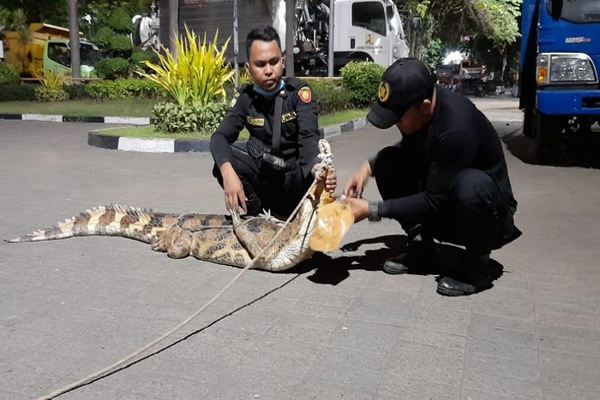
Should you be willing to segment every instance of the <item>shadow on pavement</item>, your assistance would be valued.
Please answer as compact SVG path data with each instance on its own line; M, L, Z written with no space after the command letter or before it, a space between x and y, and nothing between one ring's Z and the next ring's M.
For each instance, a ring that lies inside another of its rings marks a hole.
M378 248L365 250L362 254L334 257L320 253L315 254L312 258L292 269L289 273L306 273L314 270L314 274L307 278L317 284L337 285L350 276L349 271L358 269L370 271L381 270L386 259L397 255L405 250L407 237L403 235L387 235L378 237L361 240L344 245L340 250L344 252L357 252L361 246L374 245ZM437 243L436 248L437 266L428 273L420 275L445 275L454 270L461 261L465 250L451 245ZM497 279L503 274L503 266L495 260L490 260L493 281Z
M535 138L525 137L519 130L502 137L502 139L506 144L509 151L515 156L525 163L535 165L548 165L566 167L600 168L600 132L584 133L578 133L562 137L558 157L556 161L551 163L542 163L537 159L535 149Z

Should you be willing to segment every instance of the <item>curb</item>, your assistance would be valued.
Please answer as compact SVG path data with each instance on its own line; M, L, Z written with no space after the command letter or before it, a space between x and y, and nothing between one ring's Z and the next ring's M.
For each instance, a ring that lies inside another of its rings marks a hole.
M107 129L94 130L88 133L88 145L101 148L114 150L158 153L191 152L210 152L209 140L160 139L148 139L114 136L103 134ZM356 129L366 126L366 118L353 120L343 124L330 126L321 129L325 138L331 138Z
M150 117L130 117L108 116L75 116L63 115L41 114L4 114L0 113L0 119L13 120L44 121L42 122L78 122L95 123L118 124L143 125L150 125Z

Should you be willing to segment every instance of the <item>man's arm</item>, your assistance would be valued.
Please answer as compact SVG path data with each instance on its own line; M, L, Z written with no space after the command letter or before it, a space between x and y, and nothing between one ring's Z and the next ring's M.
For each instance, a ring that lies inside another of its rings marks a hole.
M309 86L305 85L300 88L293 94L292 102L297 116L298 126L299 162L304 177L309 176L314 165L319 161L317 157L318 151L318 143L320 136L318 128L318 118L316 101L312 98L313 94Z
M244 95L240 94L234 106L228 110L218 129L211 135L210 145L210 149L214 160L219 168L226 162L232 162L233 157L232 153L231 146L238 138L240 132L243 128L245 124L246 110L245 104L246 100Z
M210 143L210 149L214 160L220 171L223 181L224 196L226 208L231 211L238 211L238 205L246 212L246 198L241 181L233 167L233 154L231 148L231 144L235 142L239 136L239 133L243 127L245 122L245 115L244 96L242 93L236 103L227 113L217 130L213 133Z
M405 222L418 222L440 211L448 195L458 173L471 165L476 156L477 148L477 140L475 131L449 131L441 134L432 148L432 163L428 175L424 191L411 195L399 198L386 200L378 203L378 212L380 217L394 218Z

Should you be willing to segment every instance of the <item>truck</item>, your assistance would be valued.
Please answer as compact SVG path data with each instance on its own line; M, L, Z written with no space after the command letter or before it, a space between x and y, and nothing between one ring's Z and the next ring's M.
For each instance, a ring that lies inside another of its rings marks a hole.
M8 31L2 32L2 42L4 61L14 66L23 77L39 77L44 70L51 71L57 74L70 75L70 62L69 29L44 23L31 23L26 34L14 31ZM82 39L80 43L81 69L81 78L89 78L95 76L93 66L99 59L100 54L97 47L91 43Z
M522 33L520 60L520 82L519 86L520 108L524 111L523 128L524 135L535 138L535 146L538 159L543 162L555 162L559 155L561 137L565 135L576 135L591 134L593 125L600 120L600 89L598 71L600 64L600 0L523 0Z
M386 67L399 58L407 57L409 51L400 14L393 0L335 0L333 37L334 55L334 68L336 72L350 61L371 61ZM330 0L296 0L295 4L294 49L294 62L297 75L312 76L327 75L328 49L331 29L329 26ZM179 6L179 30L183 31L185 26L202 36L206 34L211 39L218 30L220 39L233 36L233 25L234 5L232 0L182 0ZM243 43L248 32L257 26L272 25L278 31L284 47L286 26L285 15L285 0L248 0L238 2L239 28L238 34L239 42ZM160 2L160 41L168 44L168 2ZM237 58L240 63L247 61L245 52L242 48ZM230 45L228 59L233 60L233 50Z

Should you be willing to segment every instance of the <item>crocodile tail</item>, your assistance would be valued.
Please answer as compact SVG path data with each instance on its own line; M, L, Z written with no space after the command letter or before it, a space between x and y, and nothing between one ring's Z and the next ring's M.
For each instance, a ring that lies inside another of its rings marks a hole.
M12 243L40 241L62 239L77 236L106 235L127 237L149 243L155 239L167 226L174 223L177 219L177 215L153 212L149 210L126 206L114 205L98 206L87 210L78 215L45 229L40 229L26 235L5 241Z

